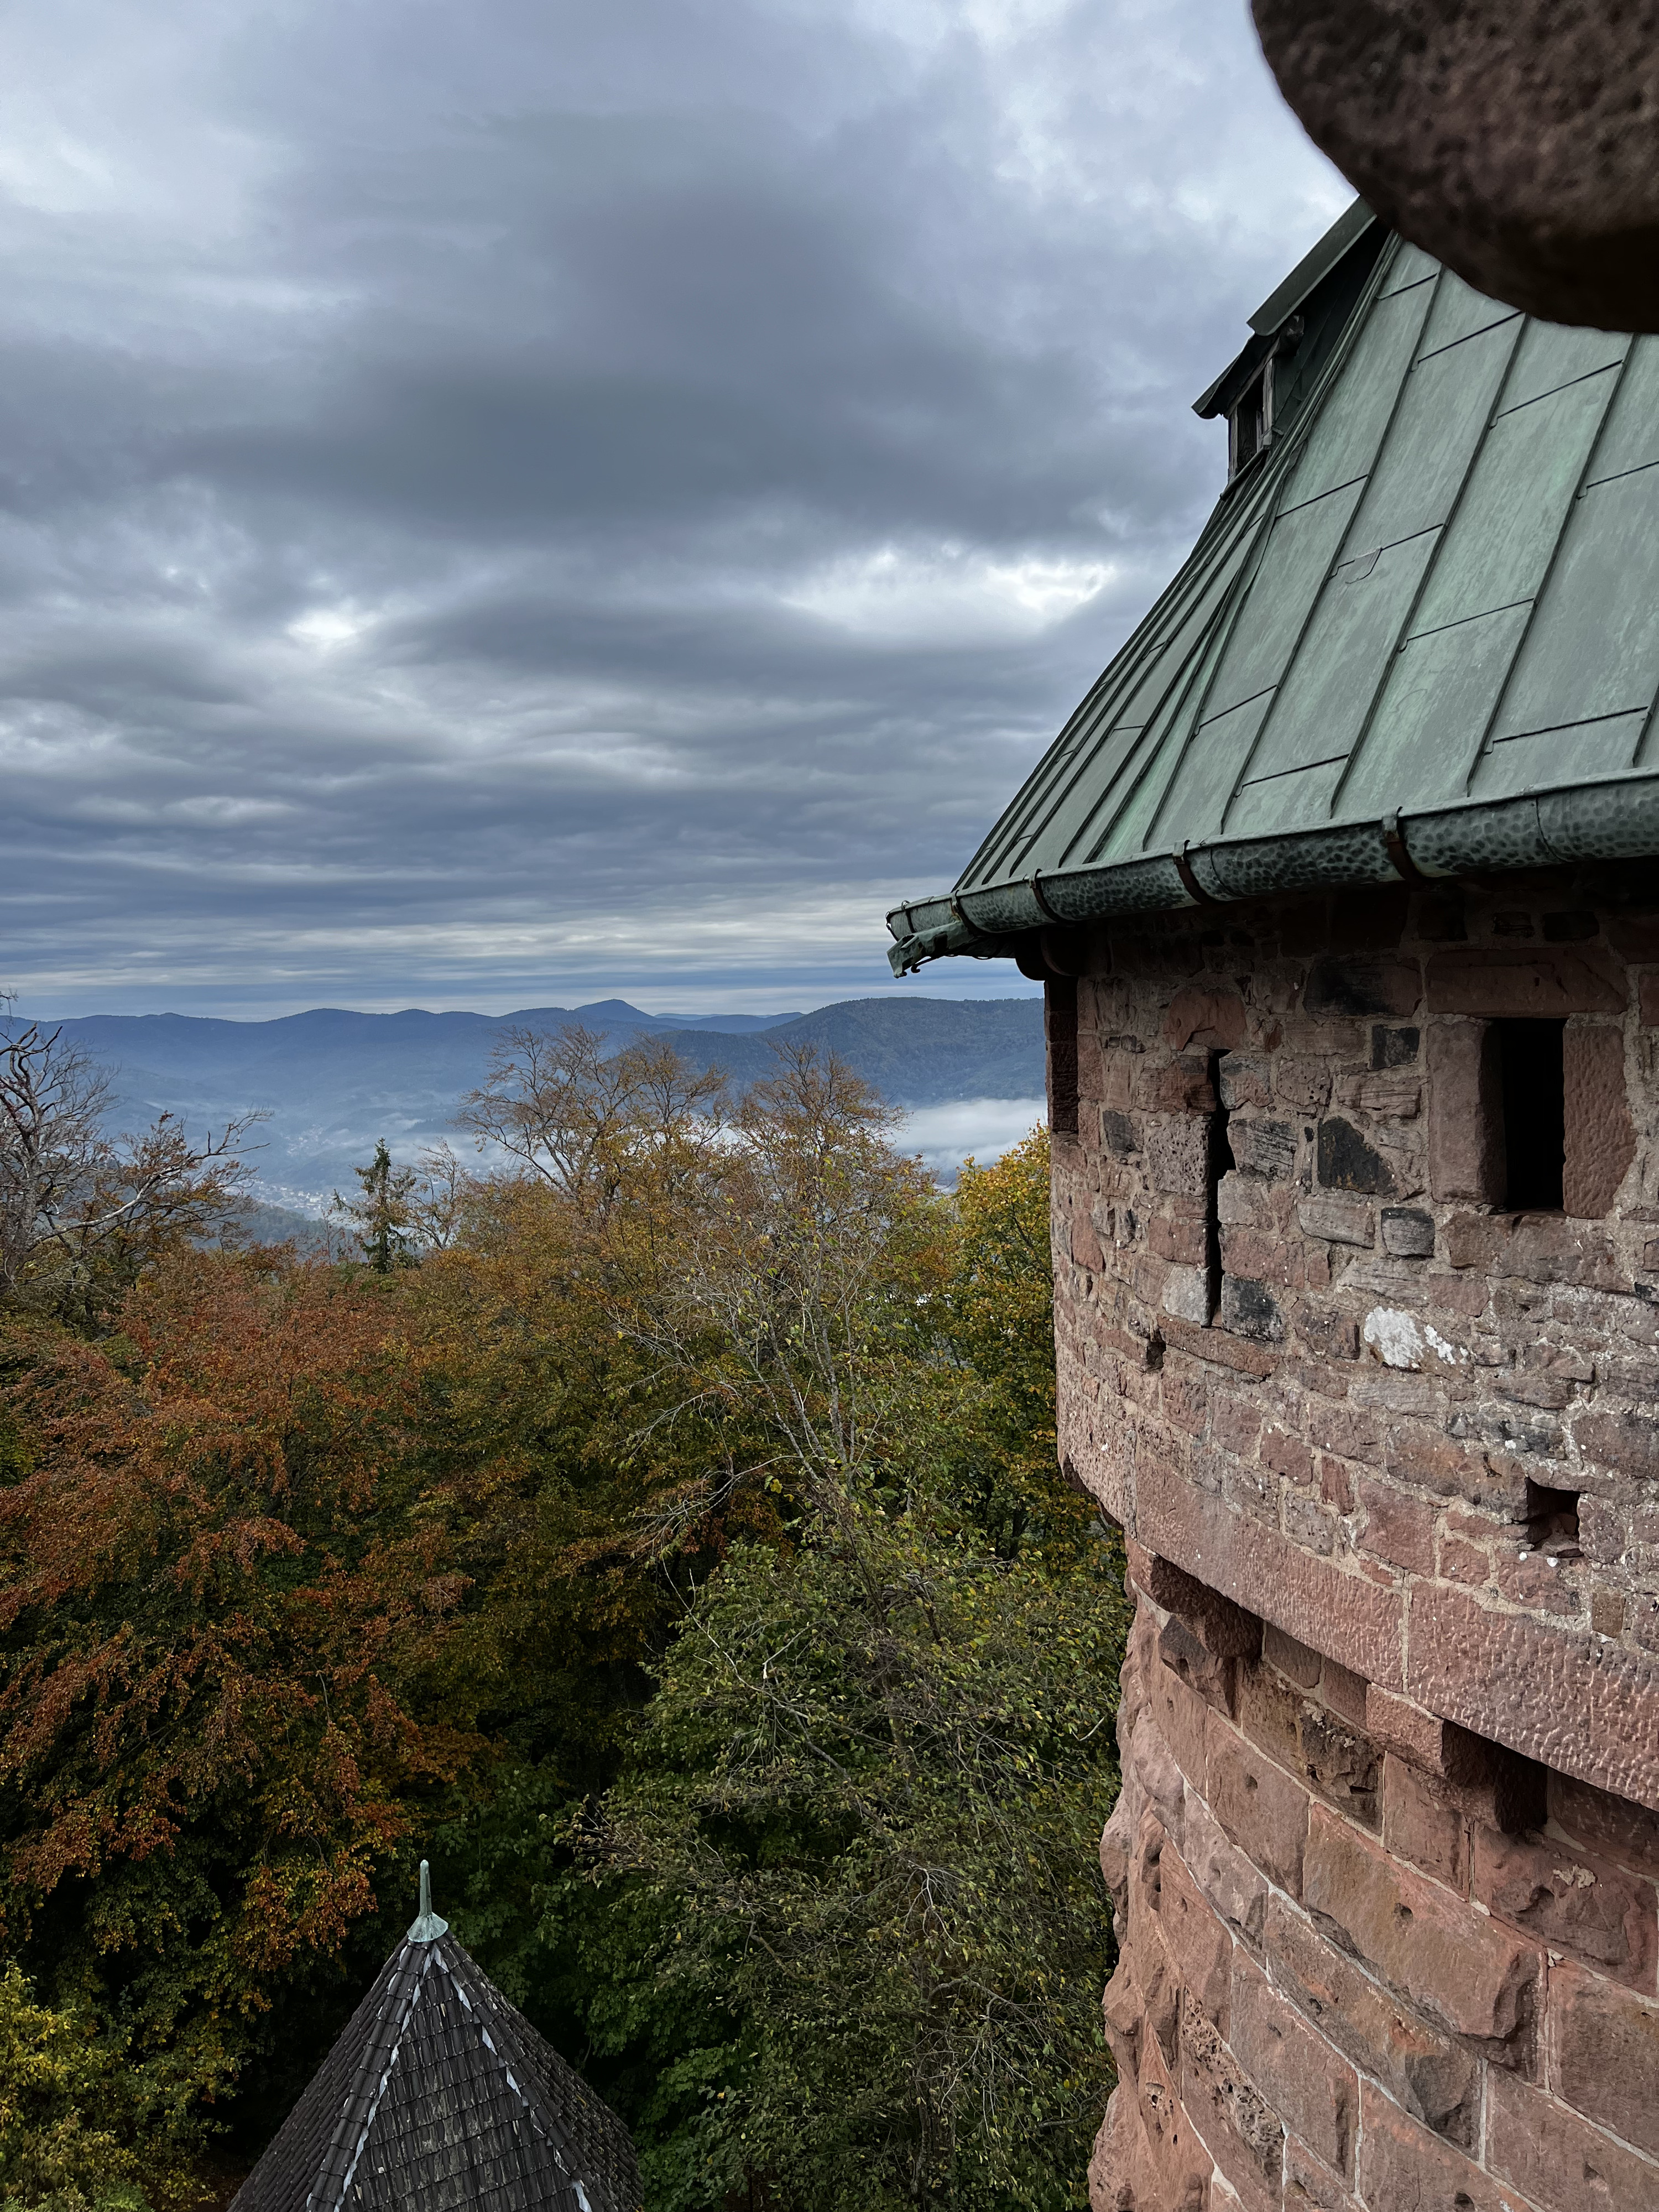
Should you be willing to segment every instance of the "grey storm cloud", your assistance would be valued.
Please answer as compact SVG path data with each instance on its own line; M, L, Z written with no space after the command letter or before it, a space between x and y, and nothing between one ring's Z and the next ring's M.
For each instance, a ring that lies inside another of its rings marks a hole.
M285 0L257 12L183 0L164 16L88 0L25 0L0 35L0 765L7 809L0 975L33 1009L273 1012L317 1002L507 1005L618 989L664 1005L768 1005L884 988L882 907L954 875L993 812L1175 565L1218 486L1219 442L1186 408L1237 343L1243 317L1346 199L1276 100L1239 5L1044 0ZM1006 975L969 969L946 987L1006 989Z

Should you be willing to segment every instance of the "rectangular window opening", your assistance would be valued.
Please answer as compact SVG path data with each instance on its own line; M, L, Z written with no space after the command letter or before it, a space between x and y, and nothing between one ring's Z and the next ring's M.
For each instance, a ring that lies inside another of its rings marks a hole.
M1221 1304L1222 1275L1219 1205L1219 1189L1222 1178L1237 1165L1227 1131L1231 1115L1224 1099L1220 1069L1224 1054L1213 1050L1209 1056L1209 1078L1213 1103L1208 1122L1206 1183L1205 1256L1208 1316L1212 1323Z
M1504 1204L1512 1210L1561 1211L1564 1200L1565 1124L1564 1019L1516 1018L1498 1021L1504 1149L1505 1164Z
M1079 1121L1077 983L1073 978L1049 978L1045 984L1045 1025L1047 1032L1050 1131L1054 1136L1078 1136Z
M1255 455L1267 441L1271 428L1268 369L1264 367L1263 373L1249 386L1231 412L1230 420L1231 450L1230 476L1236 476Z
M1576 1556L1579 1544L1579 1493L1547 1487L1528 1479L1526 1484L1525 1517L1529 1546L1557 1556Z

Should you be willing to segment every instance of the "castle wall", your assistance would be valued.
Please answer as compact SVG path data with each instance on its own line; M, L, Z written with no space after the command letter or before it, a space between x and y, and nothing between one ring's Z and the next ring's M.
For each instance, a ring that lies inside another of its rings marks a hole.
M1091 2174L1097 2212L1364 2206L1366 2212L1653 2212L1659 2197L1659 898L1650 868L1203 910L1049 940L1049 1000L1061 1453L1125 1534L1139 1609L1120 1714L1125 1787L1102 1848L1118 1909L1121 1959L1106 2003L1121 2076ZM1517 1213L1504 1203L1505 1103L1495 1024L1516 1017L1560 1020L1568 1152L1563 1208Z

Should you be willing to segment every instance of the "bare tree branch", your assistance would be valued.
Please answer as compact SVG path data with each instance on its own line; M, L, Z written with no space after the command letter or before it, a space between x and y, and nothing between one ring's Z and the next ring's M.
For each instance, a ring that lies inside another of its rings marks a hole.
M219 1133L192 1143L177 1115L165 1112L142 1134L108 1135L106 1127L113 1097L112 1077L55 1029L0 1024L0 1298L48 1305L84 1292L92 1275L119 1251L134 1258L168 1238L203 1234L241 1210L247 1170L241 1156L248 1131L266 1116L252 1112L230 1120Z

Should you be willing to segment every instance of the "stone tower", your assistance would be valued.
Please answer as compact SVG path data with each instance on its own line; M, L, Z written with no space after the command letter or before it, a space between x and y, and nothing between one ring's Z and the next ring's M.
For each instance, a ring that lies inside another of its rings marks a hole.
M1656 2212L1659 2200L1659 342L1536 323L1488 301L1355 208L1256 314L1247 348L1198 405L1229 421L1229 483L1191 557L989 836L951 894L895 910L896 969L953 955L1012 958L1047 988L1061 1453L1073 1478L1123 1529L1138 1611L1118 1716L1124 1788L1102 1845L1121 1946L1105 2014L1120 2074L1091 2172L1096 2212Z

